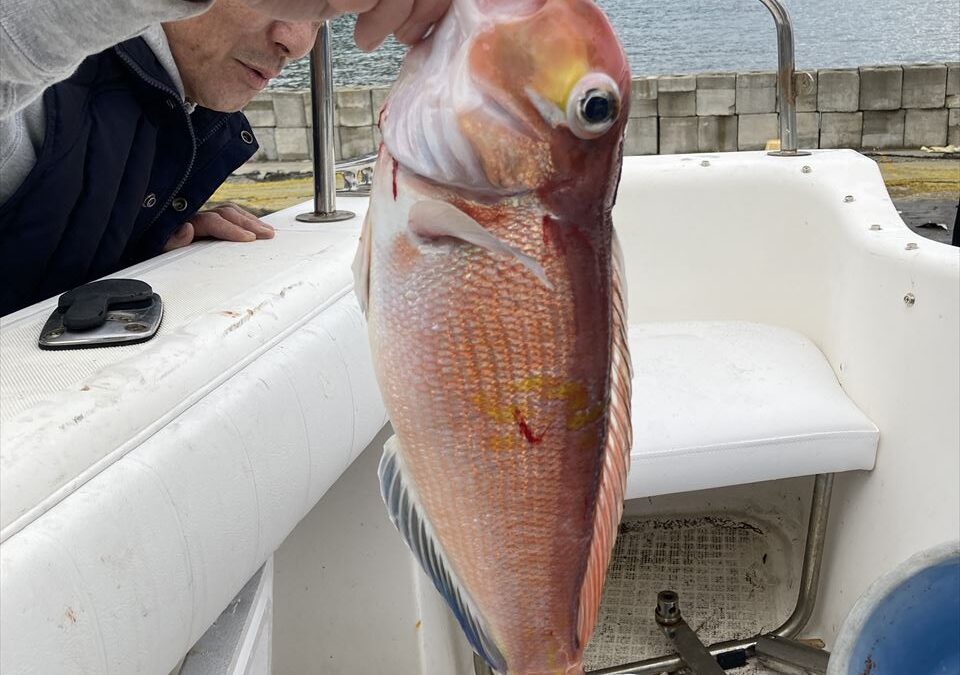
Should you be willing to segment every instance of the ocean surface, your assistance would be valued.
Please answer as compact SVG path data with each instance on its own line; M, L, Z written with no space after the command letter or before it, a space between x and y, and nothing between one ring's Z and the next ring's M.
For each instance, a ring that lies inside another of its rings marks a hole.
M610 18L626 49L634 75L652 75L717 71L776 70L776 33L771 15L758 0L649 0L640 1L596 0ZM875 64L960 61L960 0L787 0L787 6L793 20L798 68L846 67ZM353 18L344 16L333 22L335 82L338 86L388 84L396 77L405 48L391 38L377 52L368 55L357 50L352 40ZM270 87L309 87L308 58L290 64Z

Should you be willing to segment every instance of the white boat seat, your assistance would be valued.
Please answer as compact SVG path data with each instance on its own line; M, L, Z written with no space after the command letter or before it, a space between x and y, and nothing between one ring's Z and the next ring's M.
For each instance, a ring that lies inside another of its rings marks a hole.
M824 355L808 338L786 328L743 322L682 322L631 324L629 338L634 368L632 407L634 438L627 488L628 499L824 473L873 468L879 439L878 429L845 394Z

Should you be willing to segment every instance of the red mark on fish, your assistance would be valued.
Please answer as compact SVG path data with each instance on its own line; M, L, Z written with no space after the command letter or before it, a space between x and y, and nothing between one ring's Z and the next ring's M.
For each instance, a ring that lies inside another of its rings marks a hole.
M393 198L395 202L398 197L398 172L399 164L397 160L393 158L392 167L392 182Z
M514 418L521 434L528 443L535 445L541 443L543 440L544 435L536 436L530 428L520 409L515 407L514 412Z

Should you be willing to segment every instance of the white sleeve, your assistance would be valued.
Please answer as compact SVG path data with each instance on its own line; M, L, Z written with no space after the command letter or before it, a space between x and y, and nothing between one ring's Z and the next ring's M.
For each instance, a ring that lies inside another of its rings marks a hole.
M84 58L141 33L151 25L186 18L203 12L210 7L212 0L1 0L0 5L0 121L12 115L40 96L47 87L70 76Z

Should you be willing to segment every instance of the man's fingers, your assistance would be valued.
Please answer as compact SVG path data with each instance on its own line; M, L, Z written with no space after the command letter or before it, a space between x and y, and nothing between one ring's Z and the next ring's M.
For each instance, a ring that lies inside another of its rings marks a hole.
M214 210L227 220L254 233L258 239L269 239L274 237L275 233L274 228L240 207L234 204L226 204Z
M419 41L431 26L441 19L449 8L451 0L415 0L414 7L410 15L404 23L396 32L397 39L404 44L412 45Z
M375 50L391 34L397 31L409 18L414 8L414 0L382 0L373 9L359 16L355 28L355 42L360 49L367 52Z
M196 238L207 237L225 241L244 242L256 240L256 234L228 220L215 211L208 211L195 215L192 221Z
M163 248L163 252L167 252L184 247L192 243L195 235L193 225L189 222L182 224L178 229L167 241Z

